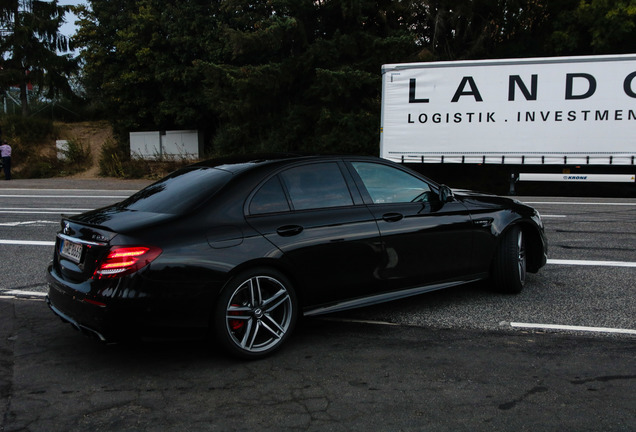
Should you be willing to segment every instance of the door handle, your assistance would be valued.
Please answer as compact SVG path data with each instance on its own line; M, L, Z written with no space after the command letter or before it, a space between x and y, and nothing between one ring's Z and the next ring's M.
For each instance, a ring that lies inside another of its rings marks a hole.
M493 223L495 218L487 217L486 218L482 218L473 220L473 223L484 228L489 228Z
M398 213L387 213L382 216L383 220L387 222L396 222L401 220L405 217L402 214Z
M280 227L275 231L281 236L284 237L288 237L300 234L303 230L303 226L293 225L288 225Z

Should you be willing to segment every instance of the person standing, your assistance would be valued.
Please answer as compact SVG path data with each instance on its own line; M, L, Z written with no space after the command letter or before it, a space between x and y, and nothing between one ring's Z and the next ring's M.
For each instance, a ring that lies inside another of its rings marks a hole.
M2 143L0 146L0 155L2 158L2 162L3 168L5 175L5 180L11 180L11 148L6 141L2 141Z

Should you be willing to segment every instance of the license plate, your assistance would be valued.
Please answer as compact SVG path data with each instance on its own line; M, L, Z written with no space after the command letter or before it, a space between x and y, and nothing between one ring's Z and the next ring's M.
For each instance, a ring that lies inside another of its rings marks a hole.
M81 259L83 248L81 244L78 244L65 239L64 238L62 245L60 253L63 257L67 258L76 263L79 263Z

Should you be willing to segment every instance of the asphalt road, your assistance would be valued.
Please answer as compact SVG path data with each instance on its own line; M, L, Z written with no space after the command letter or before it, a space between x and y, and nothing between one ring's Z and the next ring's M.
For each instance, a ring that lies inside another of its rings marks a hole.
M166 342L132 346L103 346L86 339L55 319L40 299L45 291L44 276L61 213L79 212L119 201L148 182L68 181L17 181L0 184L0 393L0 431L137 430L449 430L561 430L636 431L634 384L636 380L636 199L556 198L519 197L541 210L550 244L549 264L536 275L531 275L525 290L520 295L503 295L490 292L486 284L464 286L383 305L307 320L284 350L263 362L236 363L199 342Z

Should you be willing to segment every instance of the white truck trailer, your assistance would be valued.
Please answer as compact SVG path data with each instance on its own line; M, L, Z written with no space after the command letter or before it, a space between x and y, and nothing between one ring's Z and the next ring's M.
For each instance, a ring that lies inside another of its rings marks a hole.
M578 181L634 181L636 146L636 54L597 56L513 59L391 64L382 67L382 103L380 157L404 163L483 164L515 165L517 170L532 173L534 167L542 166L544 180ZM546 174L546 165L577 166L605 167L609 176L579 174L568 176L558 173ZM613 174L620 165L622 174ZM541 181L540 176L531 179Z

